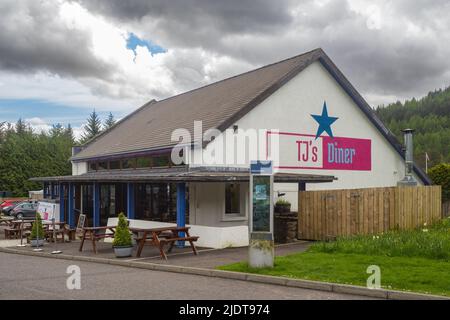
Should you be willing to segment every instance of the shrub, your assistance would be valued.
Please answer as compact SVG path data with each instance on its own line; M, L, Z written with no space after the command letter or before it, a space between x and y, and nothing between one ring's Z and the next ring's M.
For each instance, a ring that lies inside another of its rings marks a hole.
M442 199L444 202L450 200L450 163L441 163L431 168L428 172L429 177L431 178L434 184L441 185L442 187Z
M128 221L123 213L120 213L118 217L118 223L114 236L113 246L117 246L118 247L123 246L123 247L132 245L132 239L128 225Z
M33 224L31 232L30 237L31 240L42 239L44 239L44 233L41 216L40 215L39 213L36 213L36 220Z
M279 198L276 203L277 206L289 206L292 204L289 201L282 198Z
M282 198L279 198L276 203L274 208L276 213L288 213L290 212L291 204L290 202Z

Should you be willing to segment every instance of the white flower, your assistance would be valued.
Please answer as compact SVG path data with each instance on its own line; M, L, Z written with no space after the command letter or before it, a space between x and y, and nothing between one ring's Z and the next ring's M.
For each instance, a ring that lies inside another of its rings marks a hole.
M428 229L422 229L423 232L428 232Z

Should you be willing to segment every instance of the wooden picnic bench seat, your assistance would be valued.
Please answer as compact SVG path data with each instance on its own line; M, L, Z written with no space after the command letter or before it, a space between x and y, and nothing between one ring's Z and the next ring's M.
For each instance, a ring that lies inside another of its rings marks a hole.
M5 239L15 239L19 236L20 230L20 228L15 228L9 227L4 229L5 235Z
M189 236L189 227L179 227L174 226L174 227L151 228L147 229L139 228L130 228L130 232L131 231L137 235L135 239L138 242L137 257L140 257L143 248L146 243L150 244L157 247L159 249L161 257L167 261L167 256L163 249L166 244L171 244L167 252L170 252L177 241L185 241L189 242L194 254L197 255L197 251L195 247L194 242L198 240L199 236ZM182 236L183 232L186 235Z
M114 236L115 226L104 226L102 227L84 227L82 230L82 237L79 249L79 251L82 251L85 239L86 240L91 240L92 242L94 252L97 253L96 242L102 239L109 238L113 238ZM111 231L111 233L107 233L107 230Z
M197 255L197 251L195 245L192 243L198 240L200 238L197 236L187 236L185 237L177 237L165 239L160 239L160 243L163 245L169 243L170 245L168 251L169 252L171 252L175 243L178 241L185 241L189 242L192 248L195 255Z
M5 235L5 239L18 239L20 238L20 234L30 229L28 225L28 222L14 220L16 221L11 222L10 227L8 227L4 229Z

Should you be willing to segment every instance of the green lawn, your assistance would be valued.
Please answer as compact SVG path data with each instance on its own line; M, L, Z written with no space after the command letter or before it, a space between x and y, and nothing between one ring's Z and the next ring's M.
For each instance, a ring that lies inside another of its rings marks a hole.
M306 252L276 258L274 269L252 269L244 262L219 267L219 269L233 271L245 272L312 280L316 280L365 286L369 276L366 272L368 265L378 265L381 270L381 284L383 288L436 294L450 296L450 250L449 244L450 224L450 218L445 221L424 230L420 229L406 232L391 232L377 237L369 236L361 236L342 239L332 242L315 244Z

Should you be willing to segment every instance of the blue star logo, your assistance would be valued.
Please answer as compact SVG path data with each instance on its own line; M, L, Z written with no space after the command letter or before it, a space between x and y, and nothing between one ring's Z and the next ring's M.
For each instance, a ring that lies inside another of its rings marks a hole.
M329 117L328 114L326 102L324 101L323 107L321 115L311 115L314 119L319 125L316 135L316 139L325 131L332 139L333 137L333 132L332 134L331 124L332 124L339 118L337 117Z

